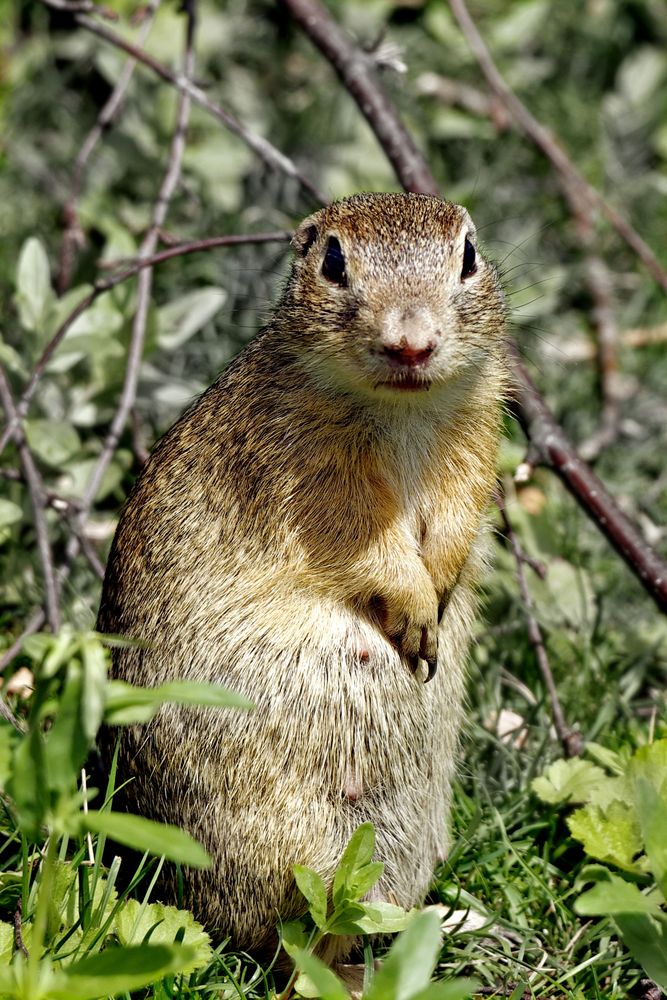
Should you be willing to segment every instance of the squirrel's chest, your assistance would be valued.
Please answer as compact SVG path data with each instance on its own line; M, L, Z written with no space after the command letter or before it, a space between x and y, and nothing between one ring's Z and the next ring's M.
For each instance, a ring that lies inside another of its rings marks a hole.
M438 437L433 427L426 421L419 420L404 423L390 428L385 441L386 452L382 463L389 487L395 498L398 515L404 529L419 541L425 524L436 500L434 486L438 466L440 462Z

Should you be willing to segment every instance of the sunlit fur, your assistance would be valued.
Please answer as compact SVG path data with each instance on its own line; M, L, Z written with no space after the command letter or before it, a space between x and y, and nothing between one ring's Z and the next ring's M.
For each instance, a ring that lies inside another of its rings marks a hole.
M506 377L502 346L505 305L494 270L477 250L477 271L461 280L464 240L476 238L466 210L428 196L358 195L309 217L295 234L295 263L283 297L268 325L158 444L123 512L110 557L99 621L102 630L141 638L147 646L114 650L114 676L151 685L175 677L221 682L255 701L254 713L167 707L148 725L125 731L118 765L129 809L182 826L205 844L215 860L211 871L185 873L185 899L209 927L251 950L269 944L277 920L303 912L290 867L298 861L330 877L353 828L370 819L378 832L376 857L386 864L378 893L408 908L423 897L435 864L447 851L446 818L460 722L465 659L475 608L474 585L484 565L483 520L494 481L500 408ZM418 346L435 338L435 349L416 373L394 371L382 347L403 338ZM320 271L331 235L339 240L346 263L347 287L329 282ZM426 665L410 659L425 639L437 652L438 673L425 685Z

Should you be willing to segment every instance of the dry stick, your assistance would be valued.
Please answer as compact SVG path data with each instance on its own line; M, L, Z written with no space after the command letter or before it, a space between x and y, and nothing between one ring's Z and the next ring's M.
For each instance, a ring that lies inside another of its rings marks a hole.
M58 599L58 588L54 568L53 556L48 535L45 516L46 497L43 482L21 428L17 426L15 438L30 498L45 590L46 617L50 627L54 633L58 630L60 622ZM3 368L0 365L0 398L9 423L15 415L15 406L10 386Z
M46 622L46 616L43 609L39 608L33 615L23 631L12 644L3 654L0 658L0 672L1 674L20 652L25 639L31 635L39 631ZM0 700L0 707L3 703Z
M294 163L267 140L253 132L240 122L236 117L208 98L203 90L182 74L174 73L143 50L125 40L115 32L84 15L80 15L75 18L78 24L130 55L140 63L151 69L154 73L186 95L194 102L218 120L230 131L239 137L249 148L253 150L270 169L280 171L298 182L317 204L324 204L329 200L299 170Z
M629 567L663 611L667 611L667 566L645 542L638 531L622 512L606 489L592 471L577 455L535 387L521 361L516 348L512 346L509 351L515 365L516 385L515 404L518 416L541 463L555 470L577 501L625 560ZM300 22L306 33L317 44L314 33L320 38L337 29L331 17L318 0L281 0L288 9L298 8ZM359 104L363 100L369 108L383 107L388 99L378 100L375 95L381 88L377 79L367 71L354 94ZM342 35L338 39L338 60L356 66L356 47ZM423 191L432 192L437 186L424 161L419 172L429 181ZM382 124L369 112L366 116L381 144ZM399 180L406 185L408 178L402 175L400 158L393 162ZM393 112L392 121L409 141L403 125ZM409 179L416 175L410 170Z
M376 83L373 70L374 64L372 57L350 42L344 32L317 0L283 0L284 4L312 41L332 65L345 87L354 98L377 137L383 149L406 190L439 195L437 185L422 155L405 130L390 99Z
M153 268L147 267L140 271L138 278L137 305L134 317L124 381L120 399L100 455L86 486L82 500L82 509L76 518L81 528L80 535L84 534L86 516L93 504L100 487L103 477L117 447L129 413L135 401L151 296ZM170 202L177 187L180 177L191 104L191 98L184 89L179 98L175 128L168 157L167 168L160 187L154 208L150 227L140 246L139 258L150 257L154 254L159 232L164 223ZM185 6L187 12L184 63L184 79L190 79L194 71L194 37L196 22L196 0L190 0ZM79 542L75 534L70 540L67 551L72 554Z
M535 654L538 665L549 696L553 720L557 735L566 756L572 757L581 755L583 744L581 734L567 725L562 709L539 624L535 615L534 604L528 586L524 567L528 560L517 538L507 512L503 492L498 488L494 498L500 512L503 523L503 531L516 561L516 574L526 622L528 637Z
M638 530L619 508L611 495L590 468L577 454L572 444L554 418L532 381L514 344L508 342L507 349L521 383L516 409L517 416L531 444L531 459L533 463L545 465L554 471L640 581L662 611L667 613L667 566L646 542Z
M286 231L276 231L256 234L238 234L192 241L171 247L156 254L132 261L121 271L114 275L96 281L92 289L72 310L62 323L44 349L16 406L14 416L9 419L0 437L0 455L27 413L30 403L45 369L54 353L78 317L88 309L98 297L147 268L175 257L220 247L288 241L292 234Z
M60 296L70 287L72 274L75 266L77 248L82 245L83 236L78 220L77 205L82 189L84 173L94 149L103 135L111 126L116 118L132 78L137 61L129 57L122 69L117 82L109 98L101 110L95 123L85 139L75 161L70 192L64 210L65 228L61 247L60 260L56 285ZM158 9L161 0L151 0L146 9L139 44L144 45L152 28L154 16ZM54 0L48 0L49 5L53 6Z
M553 136L530 112L504 81L467 10L464 0L449 0L450 6L469 45L491 88L503 102L518 125L545 154L572 186L577 188L581 199L590 203L604 215L624 240L643 262L648 270L663 289L667 290L667 272L661 265L650 248L627 220L617 210L610 206L594 187L581 175L570 158Z

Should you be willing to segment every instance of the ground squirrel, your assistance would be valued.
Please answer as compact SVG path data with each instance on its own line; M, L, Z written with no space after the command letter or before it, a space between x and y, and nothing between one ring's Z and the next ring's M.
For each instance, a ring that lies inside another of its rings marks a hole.
M256 703L252 713L167 706L151 724L124 731L118 766L128 809L182 826L205 845L215 860L211 870L185 873L185 900L208 926L247 950L270 943L279 913L286 920L305 909L291 875L293 863L307 864L329 878L353 829L366 820L376 825L376 857L386 865L378 893L408 908L423 898L437 860L447 853L446 819L461 713L464 663L475 607L474 585L483 561L484 512L492 492L506 369L503 351L504 301L495 270L478 251L473 223L465 209L426 195L365 193L333 204L307 218L295 232L293 269L272 320L164 437L143 470L123 511L109 560L98 624L99 630L140 638L145 646L113 650L113 676L148 685L176 677L220 682Z

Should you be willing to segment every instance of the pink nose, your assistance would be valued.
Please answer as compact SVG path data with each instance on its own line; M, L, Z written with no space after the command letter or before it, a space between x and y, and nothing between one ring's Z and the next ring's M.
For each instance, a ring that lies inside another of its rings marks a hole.
M392 365L400 366L413 367L426 363L436 346L436 341L430 341L424 346L417 347L405 342L398 346L389 346L385 345L383 350Z

